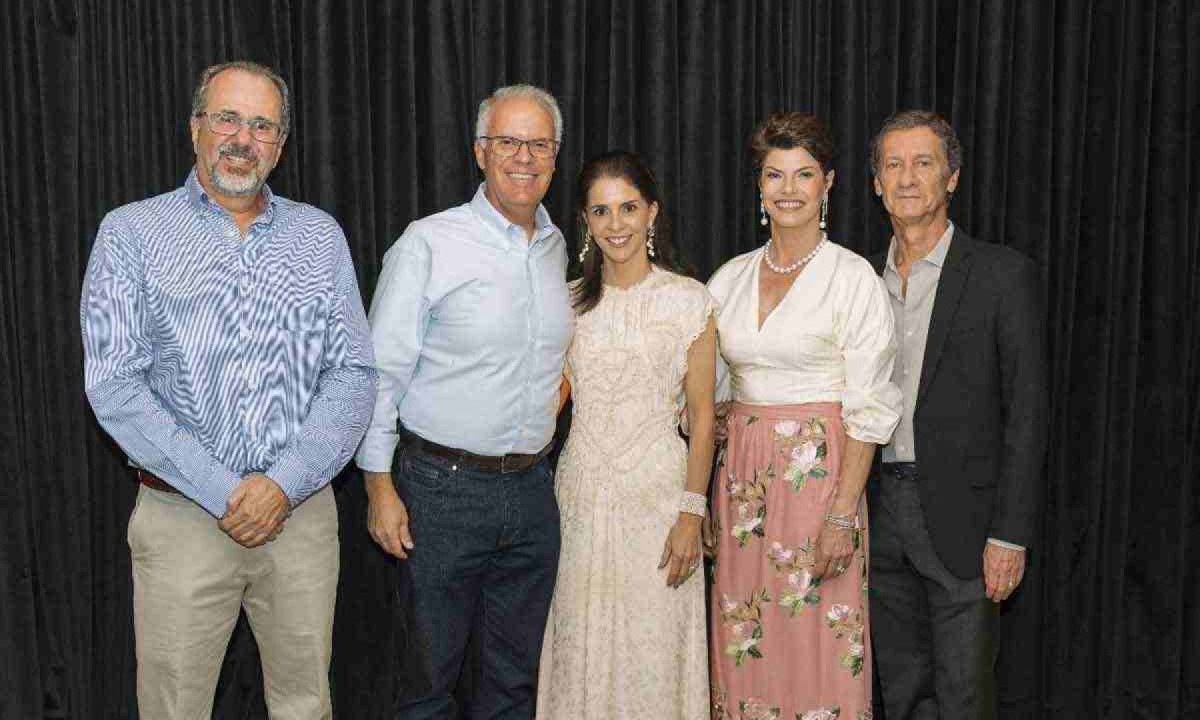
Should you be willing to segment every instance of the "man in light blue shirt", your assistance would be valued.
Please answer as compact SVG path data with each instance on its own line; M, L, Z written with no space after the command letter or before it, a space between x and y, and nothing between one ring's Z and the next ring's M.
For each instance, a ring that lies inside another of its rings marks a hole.
M412 223L386 255L370 318L380 380L373 420L355 459L363 471L370 501L368 523L372 536L389 553L403 560L401 582L413 601L414 633L427 677L404 679L415 691L402 699L399 716L412 720L453 717L455 687L469 636L477 635L482 651L480 676L470 700L469 717L532 718L536 670L558 563L559 519L547 455L553 436L565 355L575 327L565 276L567 260L564 237L540 204L553 176L561 135L561 115L553 96L535 87L520 85L498 89L479 106L474 152L485 179L471 202Z
M142 484L128 530L133 569L138 704L141 717L161 719L209 717L222 659L241 607L245 607L262 656L267 704L272 717L327 718L331 713L328 673L339 560L336 505L328 483L348 461L369 420L376 382L369 332L345 239L336 221L317 208L274 195L265 184L288 136L290 112L287 85L274 71L252 62L215 65L202 74L194 98L191 127L196 163L182 188L111 211L100 225L84 282L81 305L86 391L97 418L130 458Z

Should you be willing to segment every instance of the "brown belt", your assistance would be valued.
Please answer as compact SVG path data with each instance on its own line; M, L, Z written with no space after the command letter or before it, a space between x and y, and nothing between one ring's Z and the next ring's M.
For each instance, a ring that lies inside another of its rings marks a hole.
M140 469L136 471L140 483L152 489L164 492L177 494L180 492L168 483L154 475Z
M475 454L471 452L434 443L410 432L404 431L404 441L408 448L465 465L472 469L487 472L503 474L522 472L532 468L550 452L553 442L549 443L539 452L531 454L512 453L501 456L488 456Z

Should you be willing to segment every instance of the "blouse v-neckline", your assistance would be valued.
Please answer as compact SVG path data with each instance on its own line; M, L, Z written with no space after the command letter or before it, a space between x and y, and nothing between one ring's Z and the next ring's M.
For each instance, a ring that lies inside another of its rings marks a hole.
M767 323L785 303L799 280L816 262L823 252L819 252L808 261L796 274L791 283L780 299L765 317L761 317L762 298L761 283L761 276L763 263L763 256L766 251L765 245L755 257L752 281L755 301L753 305L754 321L757 333L761 334Z

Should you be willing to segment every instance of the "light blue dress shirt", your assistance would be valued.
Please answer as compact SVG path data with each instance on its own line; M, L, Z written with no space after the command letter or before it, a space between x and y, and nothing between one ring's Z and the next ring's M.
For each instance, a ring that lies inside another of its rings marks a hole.
M386 254L380 280L371 305L370 322L380 380L372 423L356 456L357 465L368 471L389 472L398 441L397 418L408 431L436 443L486 456L538 452L552 440L565 354L574 332L574 316L565 279L567 259L564 238L543 207L536 209L534 239L492 207L481 185L471 202L413 222Z
M246 473L263 472L279 485L294 506L327 484L349 460L369 421L376 380L368 327L345 238L335 220L317 208L276 196L265 186L266 209L242 237L232 216L208 197L192 172L181 189L116 209L101 222L84 281L80 316L85 357L85 389L98 420L136 465L160 477L218 518L225 514L227 499Z

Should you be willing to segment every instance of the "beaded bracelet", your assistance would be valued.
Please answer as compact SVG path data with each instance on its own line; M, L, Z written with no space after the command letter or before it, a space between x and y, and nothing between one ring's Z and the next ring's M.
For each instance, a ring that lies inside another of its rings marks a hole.
M847 530L854 530L858 528L858 519L857 515L835 515L831 513L825 516L825 522L834 527Z
M680 512L697 515L703 518L706 514L707 499L704 494L687 491L683 491L679 508Z

